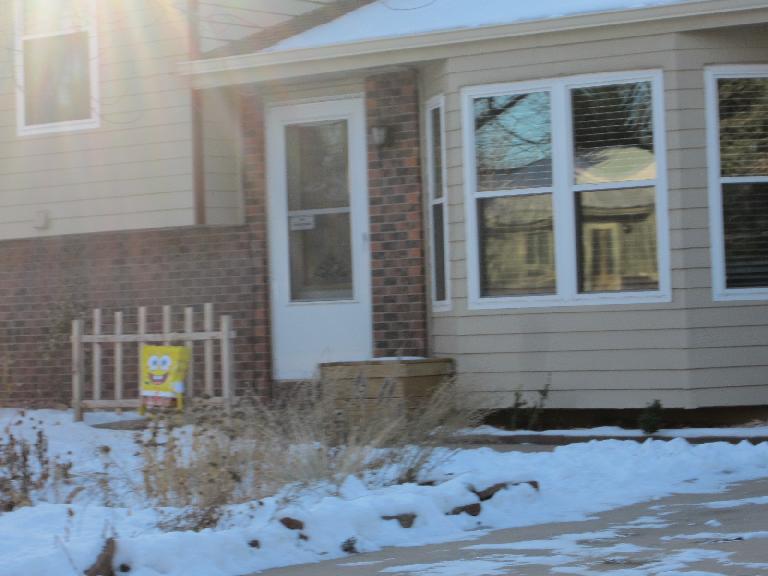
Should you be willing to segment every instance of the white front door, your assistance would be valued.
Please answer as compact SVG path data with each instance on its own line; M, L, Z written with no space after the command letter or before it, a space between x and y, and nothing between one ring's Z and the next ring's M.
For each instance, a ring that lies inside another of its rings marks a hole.
M367 161L364 100L360 98L270 108L267 118L268 223L270 247L273 375L278 381L312 378L319 362L367 360L372 354L371 284L368 238Z

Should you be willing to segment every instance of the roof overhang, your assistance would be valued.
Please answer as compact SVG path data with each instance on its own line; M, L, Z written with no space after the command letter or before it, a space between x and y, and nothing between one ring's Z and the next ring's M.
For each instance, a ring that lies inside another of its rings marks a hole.
M626 10L472 28L446 30L424 34L381 38L351 43L326 45L317 47L268 51L185 62L180 65L180 74L192 77L193 87L206 88L238 84L282 80L422 62L451 56L453 51L466 44L476 42L654 22L669 22L671 32L764 22L768 21L768 0L702 0L692 2Z

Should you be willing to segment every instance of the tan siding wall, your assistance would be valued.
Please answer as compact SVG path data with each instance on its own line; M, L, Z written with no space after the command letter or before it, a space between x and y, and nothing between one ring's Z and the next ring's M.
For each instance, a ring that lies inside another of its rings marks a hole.
M445 76L446 77L445 61L437 61L422 65L419 70L419 93L421 98L420 129L423 136L422 142L429 137L427 130L427 121L428 113L426 107L427 101L434 97L444 95L446 90ZM421 159L423 191L423 210L428 221L431 210L428 188L430 162L427 156L427 146L422 144L421 149L422 155ZM425 226L425 240L427 249L425 250L427 282L426 281L428 309L431 309L433 297L432 290L432 278L433 277L431 252L430 247L432 231L427 222ZM441 347L436 342L436 338L430 338L428 342L428 352L434 356L436 348ZM428 312L428 333L432 334L434 330L434 315Z
M688 342L692 372L690 382L690 402L694 405L731 404L768 404L768 348L768 304L753 301L733 302L713 302L711 294L711 279L708 257L709 238L708 221L706 213L691 223L692 236L682 264L697 280L686 292L686 302L689 307L687 324L702 327L689 333ZM705 119L704 79L701 70L708 65L768 63L768 38L765 26L741 30L724 30L676 35L677 68L683 76L677 106L684 108L703 126ZM684 143L686 156L680 168L682 181L695 180L697 185L686 188L687 206L707 206L707 187L698 185L705 177L701 174L706 168L706 141L701 131L701 138L691 138Z
M238 93L227 89L211 89L201 93L203 116L203 157L205 192L205 223L216 225L234 225L243 223L242 197L240 171L241 159L240 116L238 102Z
M288 82L273 82L263 87L263 96L266 103L271 106L304 101L319 101L329 99L342 98L348 96L358 96L363 94L365 90L365 82L364 77L360 76L345 77L317 80L308 80Z
M129 2L97 2L98 10L100 128L26 136L17 136L14 70L14 31L12 18L3 19L0 34L6 48L0 58L0 239L45 236L98 231L191 225L194 221L194 206L191 114L188 80L178 76L177 65L188 57L190 15L184 2L160 3L153 0L133 0ZM242 222L238 151L237 106L222 96L223 91L204 98L205 221L212 224L237 224ZM324 4L328 0L200 0L201 24L204 34L203 42L225 43ZM44 210L50 223L43 229L34 228L35 217ZM0 11L13 15L13 0L0 0Z
M711 296L703 78L704 64L768 61L765 29L748 29L691 34L653 33L653 25L633 28L626 38L591 40L587 34L572 34L572 43L548 46L540 38L526 49L519 40L509 40L510 50L499 40L446 60L444 75L435 64L425 69L422 92L424 99L443 90L446 94L447 146L453 305L452 311L433 313L433 353L455 356L462 385L477 392L474 396L481 405L499 407L511 404L516 389L532 392L551 385L550 407L585 408L640 407L658 397L666 406L691 407L711 405L768 404L768 305L759 302L714 303ZM664 69L668 159L669 215L673 298L671 303L632 305L604 305L492 310L468 310L466 301L467 285L460 89L466 86L539 79L585 73L632 71L646 69Z
M149 0L136 0L129 3L98 2L98 20L101 126L94 129L27 136L17 136L15 84L12 77L14 32L11 18L2 19L2 38L6 48L0 55L0 67L3 77L0 92L0 239L191 224L193 219L192 170L189 95L186 83L176 75L176 64L187 55L187 15ZM41 231L33 227L35 215L42 210L48 213L49 225ZM4 14L13 14L13 2L2 0L0 10Z

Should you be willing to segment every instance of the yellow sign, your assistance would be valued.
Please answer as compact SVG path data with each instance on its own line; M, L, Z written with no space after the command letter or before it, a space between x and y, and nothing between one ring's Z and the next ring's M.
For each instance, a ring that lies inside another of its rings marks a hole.
M186 347L176 346L146 346L142 348L142 370L140 388L142 410L147 406L161 406L166 407L172 405L174 400L178 409L183 408L184 383L190 358L190 352Z

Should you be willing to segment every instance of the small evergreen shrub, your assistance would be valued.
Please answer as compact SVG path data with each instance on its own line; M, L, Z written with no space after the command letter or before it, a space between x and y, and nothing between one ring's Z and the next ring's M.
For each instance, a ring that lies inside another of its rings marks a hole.
M661 402L657 399L645 407L640 414L638 420L638 424L644 433L651 435L660 429L662 421L662 414L663 410Z

